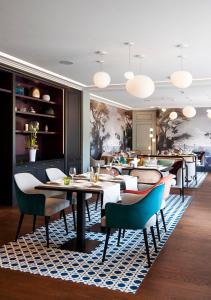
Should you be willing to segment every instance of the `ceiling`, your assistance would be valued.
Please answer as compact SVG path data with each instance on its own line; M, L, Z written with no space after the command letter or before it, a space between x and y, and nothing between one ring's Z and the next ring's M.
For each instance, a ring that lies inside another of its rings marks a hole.
M123 73L127 70L128 54L128 48L122 43L132 40L135 44L132 49L132 54L144 54L145 57L142 68L143 73L149 76L156 81L166 81L168 76L180 67L177 57L179 52L175 45L182 42L188 43L189 47L185 51L187 58L183 66L191 72L194 78L210 78L210 80L195 81L192 86L185 90L185 94L169 84L157 85L155 92L150 98L142 100L129 95L123 87L117 88L110 88L102 90L96 89L90 91L97 95L116 101L134 108L149 108L153 106L178 107L190 103L196 106L211 106L211 20L211 0L162 0L158 1L154 0L103 0L78 1L66 0L21 0L17 1L7 0L0 0L0 51L4 52L87 85L92 85L92 76L98 70L96 50L104 50L108 52L105 58L104 69L111 75L112 83L125 83ZM132 62L134 72L138 72L138 61L134 58ZM68 60L75 63L72 65L60 65L59 60Z

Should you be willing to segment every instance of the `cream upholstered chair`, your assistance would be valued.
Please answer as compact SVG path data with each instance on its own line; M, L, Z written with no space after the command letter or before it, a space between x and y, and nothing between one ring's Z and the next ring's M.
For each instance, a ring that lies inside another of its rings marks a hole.
M131 169L129 175L134 176L136 176L138 179L138 190L144 190L149 188L153 185L159 182L159 181L163 176L161 172L159 170L155 169L147 169L133 168L135 169Z
M187 187L188 187L189 183L190 183L195 180L196 180L196 166L195 162L191 161L186 161L185 165L186 167L186 174L185 179Z
M46 170L46 174L49 180L51 181L63 178L64 177L66 177L66 174L59 169L57 168L47 168ZM72 200L73 197L77 198L76 197L75 193L65 193L67 198L67 200L69 200L72 206L73 215L74 223L74 227L76 228L75 206ZM89 220L90 222L90 213L88 203L88 201L91 197L92 199L92 194L88 193L87 193L85 197L85 205L86 203L87 212Z
M39 216L44 216L45 218L46 233L47 243L47 247L49 247L49 220L51 216L57 213L62 211L66 232L68 235L68 230L67 226L65 213L64 209L69 207L70 203L59 195L58 193L49 191L41 190L36 190L34 187L43 184L35 177L29 173L19 173L14 175L16 191L17 200L19 209L21 214L17 231L15 241L17 241L20 231L23 220L25 214L34 216L33 223L33 232L35 231L36 217Z

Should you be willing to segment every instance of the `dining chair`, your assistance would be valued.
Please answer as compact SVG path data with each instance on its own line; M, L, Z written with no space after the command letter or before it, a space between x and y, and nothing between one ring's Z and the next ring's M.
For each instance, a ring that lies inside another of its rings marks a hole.
M100 167L100 174L106 174L111 175L111 174L115 176L117 176L121 174L121 171L116 167L112 166L111 170L107 170L109 169L105 166L104 167Z
M131 200L129 197L130 194L137 195L139 195L143 197L147 194L156 186L160 184L164 184L164 190L162 202L160 211L163 224L165 232L167 231L166 227L164 214L163 210L165 209L166 205L166 201L168 198L169 197L172 184L172 180L174 179L174 175L173 174L169 174L169 175L162 177L156 184L149 188L145 190L136 191L134 190L125 190L125 193L123 197L122 198L122 202L125 203L132 203L130 202L135 200L131 197ZM158 232L158 237L160 240L159 228L157 228ZM158 222L156 225L158 226Z
M145 190L151 187L159 181L163 176L161 172L159 170L151 168L147 169L143 168L133 168L135 169L131 169L129 173L130 176L136 176L138 180L138 190Z
M143 230L144 239L148 264L148 268L151 265L148 241L148 237L147 235L149 230L151 231L155 252L157 252L157 247L154 232L154 227L156 224L156 215L160 210L162 202L164 189L164 184L156 185L143 199L143 197L138 201L132 204L116 203L107 203L105 207L105 223L107 231L106 236L105 244L103 253L102 262L106 261L105 260L111 229L119 229L118 238L118 245L120 238L121 234L121 230L131 229L132 230Z
M33 233L35 230L36 220L37 216L43 216L45 219L46 236L47 242L47 247L49 247L49 221L51 216L59 212L62 212L64 220L65 230L68 235L68 230L65 213L65 209L69 207L70 203L62 197L61 193L42 190L36 190L35 187L42 184L36 177L29 173L18 173L14 175L15 186L17 201L20 212L20 217L16 235L15 240L17 241L20 231L23 220L25 215L33 215Z
M180 159L175 161L170 170L169 173L175 175L175 179L176 181L174 187L176 187L180 189L180 197L182 194L182 192L184 188L185 182L186 173L186 169L185 164L182 159Z
M67 175L58 168L47 168L46 170L46 174L49 180L51 181L63 178L67 176ZM66 195L68 201L69 199L72 208L73 214L73 216L74 226L76 230L76 221L75 206L73 202L73 195L76 199L75 193L69 192ZM85 203L87 211L89 221L91 220L88 201L91 197L92 199L92 194L88 193L85 196Z
M185 179L187 188L190 185L188 184L195 180L196 182L196 166L195 161L186 161L185 164L186 170L186 174Z

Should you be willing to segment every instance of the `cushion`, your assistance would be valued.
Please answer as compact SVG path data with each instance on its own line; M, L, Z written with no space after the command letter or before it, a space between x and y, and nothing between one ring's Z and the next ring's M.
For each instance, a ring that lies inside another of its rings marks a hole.
M68 200L66 200L58 198L47 198L45 201L45 216L50 216L57 213L66 208L69 207L70 203Z
M145 197L145 195L142 195L138 194L140 195L135 194L126 193L122 194L122 196L121 203L126 205L127 204L133 204L137 202Z

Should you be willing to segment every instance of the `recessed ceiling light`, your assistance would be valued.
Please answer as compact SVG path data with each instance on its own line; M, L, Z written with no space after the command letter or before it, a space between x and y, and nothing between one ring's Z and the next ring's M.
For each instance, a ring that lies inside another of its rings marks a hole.
M59 63L65 65L73 65L73 62L66 60L60 60Z

